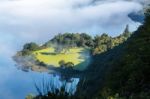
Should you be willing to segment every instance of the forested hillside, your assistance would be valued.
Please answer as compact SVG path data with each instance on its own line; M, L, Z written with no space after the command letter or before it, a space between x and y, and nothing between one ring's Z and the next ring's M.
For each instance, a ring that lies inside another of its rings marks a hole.
M150 47L150 13L148 10L145 20L144 25L140 26L138 29L127 41L111 50L104 53L98 55L94 57L93 62L89 67L85 73L85 77L81 83L80 82L80 86L78 89L79 94L86 95L88 94L87 99L89 98L90 99L94 97L94 99L150 99Z
M104 91L111 89L110 94L113 94L118 93L120 96L128 98L137 99L149 99L150 97L150 70L149 72L150 68L150 13L147 13L144 25L141 26L132 36L126 43L125 46L124 53L119 59L119 60L113 62L110 73L108 73L106 81L104 85Z

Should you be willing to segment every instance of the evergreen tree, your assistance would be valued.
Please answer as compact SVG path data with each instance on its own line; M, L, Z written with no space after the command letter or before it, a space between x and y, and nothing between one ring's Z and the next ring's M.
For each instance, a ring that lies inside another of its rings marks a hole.
M129 25L126 25L126 27L123 33L123 36L126 38L130 37L131 34L129 30Z

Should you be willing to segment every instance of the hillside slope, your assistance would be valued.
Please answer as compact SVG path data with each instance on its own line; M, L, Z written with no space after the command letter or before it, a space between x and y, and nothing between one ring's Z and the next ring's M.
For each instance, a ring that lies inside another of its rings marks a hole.
M105 91L109 89L112 89L112 94L118 93L119 95L127 98L132 97L132 99L149 99L150 97L150 70L149 72L150 68L150 17L148 13L144 24L144 25L141 26L127 42L125 46L125 50L123 55L119 58L119 60L113 62L112 66L113 66L111 71L112 72L108 73L107 79L105 85L106 89Z
M99 99L106 99L111 96L112 97L123 97L123 99L130 99L128 98L137 99L150 99L150 14L148 13L145 20L144 25L140 26L138 30L124 43L107 52L98 55L94 57L93 62L89 67L85 73L85 76L80 84L78 89L78 93L82 93L82 95L84 95L88 94L89 99L92 97L95 97Z

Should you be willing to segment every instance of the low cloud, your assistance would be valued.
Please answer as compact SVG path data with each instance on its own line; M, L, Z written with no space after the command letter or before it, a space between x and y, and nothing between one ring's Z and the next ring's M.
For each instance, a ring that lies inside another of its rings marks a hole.
M39 43L46 41L51 38L58 33L71 32L86 32L92 35L100 34L101 33L106 32L113 36L119 35L123 30L126 24L130 25L131 30L135 30L138 27L139 23L134 22L128 17L128 13L137 12L143 9L142 8L141 0L135 1L137 0L130 1L126 0L99 0L95 1L91 0L0 0L0 40L0 46L1 44L0 54L4 52L11 53L10 49L11 50L16 50L20 49L22 45L26 42L33 41L35 41Z

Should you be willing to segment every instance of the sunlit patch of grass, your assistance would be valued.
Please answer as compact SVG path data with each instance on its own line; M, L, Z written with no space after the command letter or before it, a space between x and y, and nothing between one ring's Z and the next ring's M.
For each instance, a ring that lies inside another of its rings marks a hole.
M64 50L59 53L55 53L55 49L51 47L52 48L48 48L37 51L34 52L35 57L40 61L43 62L48 65L52 65L58 67L59 67L59 61L64 60L66 62L71 62L75 65L77 65L85 61L86 60L81 53L82 53L87 49L81 48L71 48L67 50L69 51L65 52L65 50Z

